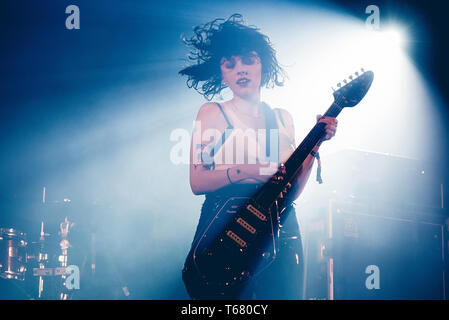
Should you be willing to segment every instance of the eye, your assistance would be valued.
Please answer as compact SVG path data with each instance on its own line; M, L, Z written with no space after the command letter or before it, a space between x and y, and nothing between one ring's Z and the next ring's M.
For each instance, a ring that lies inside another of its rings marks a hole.
M243 56L242 59L242 63L246 65L251 65L255 63L256 59L256 57L252 55L248 55L250 56Z
M235 59L233 58L229 59L231 60L225 59L223 59L222 64L225 68L229 69L233 69L235 66Z
M235 67L235 63L234 61L230 61L226 63L225 66L227 69L233 69Z

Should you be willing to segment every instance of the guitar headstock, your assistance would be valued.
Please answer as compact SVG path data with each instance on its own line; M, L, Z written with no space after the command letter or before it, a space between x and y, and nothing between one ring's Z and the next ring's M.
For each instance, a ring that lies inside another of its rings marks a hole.
M337 86L340 89L334 90L333 94L334 98L336 104L342 108L347 107L353 107L361 101L368 91L370 87L373 80L374 74L372 71L366 71L366 73L362 67L361 72L355 72L355 74L349 76L349 82L345 79L343 83L338 83Z

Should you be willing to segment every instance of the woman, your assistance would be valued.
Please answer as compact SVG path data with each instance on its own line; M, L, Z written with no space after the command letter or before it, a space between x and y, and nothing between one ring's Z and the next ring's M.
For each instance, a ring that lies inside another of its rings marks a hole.
M295 136L293 120L288 111L281 109L272 109L262 101L260 95L262 87L282 86L284 73L278 63L273 49L268 37L264 35L254 26L246 26L240 14L235 14L226 20L216 19L209 23L195 28L193 38L183 40L192 49L189 59L196 62L178 73L188 76L187 85L196 90L209 100L225 88L229 88L234 95L231 100L220 103L209 102L202 105L198 113L192 139L191 150L190 181L191 189L195 195L206 195L192 247L196 244L214 215L214 210L231 196L252 196L265 182L276 183L272 175L276 170L291 154L295 149ZM187 285L191 297L203 299L223 298L228 299L240 298L273 299L300 299L302 278L302 248L298 223L292 201L300 195L309 177L314 160L311 154L303 163L300 171L295 177L288 193L287 209L289 213L280 230L280 247L276 258L269 268L251 281L243 295L235 296L213 296L192 291ZM318 116L318 121L325 123L326 136L323 140L329 139L335 135L337 124L337 119ZM190 252L184 268L184 275L189 266ZM318 153L319 144L312 150Z

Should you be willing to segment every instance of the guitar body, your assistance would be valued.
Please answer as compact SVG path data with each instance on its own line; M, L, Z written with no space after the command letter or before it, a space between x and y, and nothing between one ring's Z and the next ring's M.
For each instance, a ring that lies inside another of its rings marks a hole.
M278 221L279 217L276 205L269 209L263 208L250 198L244 197L230 197L218 210L189 255L183 273L184 281L194 283L198 290L192 290L201 292L199 299L238 298L244 289L247 280L261 272L273 262L276 256L276 242L279 225ZM197 297L198 293L191 296Z
M212 214L213 218L189 253L183 271L183 279L190 296L195 299L239 299L247 282L270 264L276 257L276 246L279 228L284 219L283 208L287 207L285 196L299 173L302 164L316 145L325 135L325 124L321 122L316 124L277 173L273 177L272 182L267 183L250 198L240 197L231 197L219 208ZM343 108L356 106L363 98L369 89L373 80L374 75L371 71L365 72L362 68L363 74L356 73L356 78L347 83L342 87L340 83L336 86L341 88L333 93L335 101L323 116L337 117ZM281 174L283 179L278 179Z

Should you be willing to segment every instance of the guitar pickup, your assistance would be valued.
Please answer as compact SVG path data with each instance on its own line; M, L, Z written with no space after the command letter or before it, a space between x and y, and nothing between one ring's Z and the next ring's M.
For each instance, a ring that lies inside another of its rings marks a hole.
M254 234L256 233L256 229L244 220L242 218L238 218L237 220L237 224L238 223L244 228L252 234Z
M262 221L267 221L267 219L265 215L250 204L248 204L246 208L246 209L252 213L258 218Z
M230 238L240 246L242 247L246 247L247 243L233 232L230 230L229 229L226 233L226 235Z

